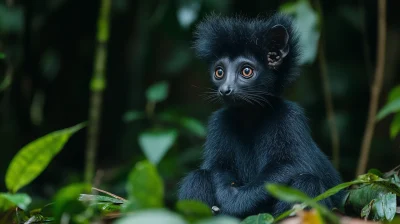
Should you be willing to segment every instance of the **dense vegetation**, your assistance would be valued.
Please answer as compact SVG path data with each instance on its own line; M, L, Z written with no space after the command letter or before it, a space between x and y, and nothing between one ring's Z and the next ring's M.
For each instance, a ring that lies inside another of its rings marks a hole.
M398 137L400 130L400 91L397 61L400 56L397 45L399 16L396 10L400 2L383 0L351 2L344 0L327 1L317 0L270 1L202 0L180 1L136 0L89 0L85 1L53 0L23 1L5 0L0 2L0 139L1 145L0 174L6 184L0 185L0 223L146 223L260 223L291 222L286 217L294 213L302 222L319 223L347 222L343 216L386 222L398 223L400 187ZM254 16L277 10L294 15L301 34L303 76L285 95L305 107L314 138L342 174L346 182L315 198L310 198L295 189L273 184L266 184L266 190L279 199L295 203L294 208L278 217L262 214L240 220L230 217L213 216L210 208L198 202L190 201L176 201L177 183L184 174L198 165L201 158L201 148L207 131L205 125L207 118L219 105L204 100L201 95L207 90L208 84L205 65L195 59L190 47L193 27L205 14L214 11L224 14L240 13ZM349 190L343 207L330 211L316 202L342 189ZM382 1L387 4L382 11Z

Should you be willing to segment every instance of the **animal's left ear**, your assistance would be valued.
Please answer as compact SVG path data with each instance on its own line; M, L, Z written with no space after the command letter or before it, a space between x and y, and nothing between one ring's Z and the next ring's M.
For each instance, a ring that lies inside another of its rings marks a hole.
M289 51L289 35L286 28L282 25L279 24L274 26L268 31L267 36L267 40L266 47L268 52L267 53L267 60L268 66L275 69L277 67L282 63L284 58L288 55Z

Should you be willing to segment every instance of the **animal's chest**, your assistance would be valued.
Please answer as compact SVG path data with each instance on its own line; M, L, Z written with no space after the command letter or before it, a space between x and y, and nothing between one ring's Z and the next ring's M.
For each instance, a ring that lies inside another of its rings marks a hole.
M243 184L247 183L256 177L262 170L268 162L269 160L267 153L268 145L265 138L261 135L258 134L253 136L232 136L231 140L232 139L236 139L231 142L231 162L230 166L232 170L236 175L236 178ZM238 134L243 134L239 132ZM235 135L234 133L231 134Z

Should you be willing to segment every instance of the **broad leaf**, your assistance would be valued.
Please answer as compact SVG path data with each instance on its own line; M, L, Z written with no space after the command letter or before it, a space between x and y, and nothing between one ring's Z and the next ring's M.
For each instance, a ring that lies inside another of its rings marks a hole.
M304 193L296 189L288 187L283 185L277 184L266 184L266 189L275 197L281 200L283 200L287 202L294 202L294 203L310 201L312 199L309 197Z
M121 218L114 223L117 224L129 224L133 223L148 224L162 223L163 224L186 224L187 222L182 218L178 215L169 211L162 209L158 209L156 210L149 210L139 211Z
M192 222L198 220L202 218L211 217L212 215L211 208L204 204L198 201L186 200L181 200L183 201L178 201L176 207L177 207L177 211L184 215L188 221Z
M130 122L138 120L145 118L145 113L141 111L129 111L127 112L123 115L123 119L121 119L125 122Z
M236 218L228 216L220 215L212 218L208 218L194 223L196 224L240 224L240 220Z
M26 210L28 206L31 202L32 201L29 195L23 193L18 194L0 193L0 202L4 199L11 203L12 204L17 206L23 210Z
M392 193L387 193L389 194L380 195L379 198L375 199L375 202L374 202L372 207L373 217L374 220L379 220L381 221L386 220L391 221L396 213L396 195Z
M361 183L361 181L357 180L356 181L346 182L338 185L329 189L323 193L314 198L315 201L319 201L329 197L348 187L352 185Z
M392 101L386 104L379 112L376 117L378 121L382 119L388 115L392 113L399 112L400 110L400 98L397 99Z
M400 130L400 113L397 113L394 117L393 121L391 122L390 129L390 137L393 139L399 134Z
M170 129L172 130L165 130L149 131L141 133L138 138L139 144L145 155L148 160L154 164L158 164L163 157L174 143L178 135L177 131Z
M175 123L181 126L197 136L202 138L205 137L206 133L206 129L204 125L198 120L194 118L190 117L186 117L180 114L178 114L171 112L164 112L160 114L159 113L158 118L161 120L168 122Z
M294 16L294 22L298 28L301 32L299 38L302 53L302 57L298 60L300 64L310 64L314 62L317 55L318 45L319 40L320 36L319 23L319 17L316 11L315 11L307 0L296 0L298 1L286 3L281 6L280 11Z
M163 101L167 98L168 94L168 91L169 87L167 82L163 81L158 83L157 83L150 86L146 91L146 96L148 101L156 103L159 102Z
M50 133L28 144L22 148L12 160L8 168L6 175L6 185L9 191L16 192L21 188L28 184L38 176L47 166L53 158L53 157L59 153L65 144L74 133L83 128L86 124L79 124L72 127Z
M155 208L162 207L163 205L164 189L162 180L153 164L147 161L142 161L137 163L133 170L130 172L126 188L128 195L130 203L128 206L128 210L134 210L148 208Z
M88 184L80 183L77 183L66 186L57 192L54 198L53 212L56 220L60 220L61 216L65 213L71 215L76 215L81 213L85 211L85 207L79 199L79 196L83 193L89 193L91 190L91 186Z
M272 224L274 221L274 219L272 215L267 213L263 213L261 214L250 216L245 219L240 223L242 224Z
M85 201L102 202L106 202L118 204L122 204L126 202L117 198L107 196L99 195L81 194L79 198L80 201Z
M95 203L91 205L94 206L104 215L105 214L107 214L113 212L117 212L121 211L122 208L120 204L116 204L104 202L98 202L100 203Z
M393 88L392 89L389 94L388 101L388 102L392 102L396 100L400 99L400 85L397 86Z

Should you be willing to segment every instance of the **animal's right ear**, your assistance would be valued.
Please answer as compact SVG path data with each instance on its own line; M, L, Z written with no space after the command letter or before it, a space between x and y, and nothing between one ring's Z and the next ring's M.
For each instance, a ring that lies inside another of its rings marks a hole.
M267 62L269 67L274 69L278 67L283 61L284 57L288 56L289 50L289 35L286 28L282 25L279 24L274 26L268 31L267 36L266 47L268 52L267 53Z

